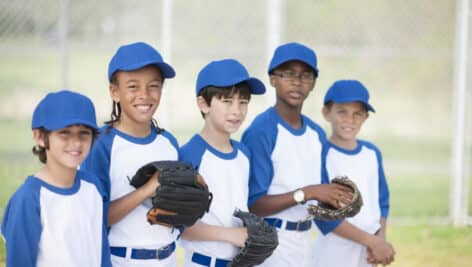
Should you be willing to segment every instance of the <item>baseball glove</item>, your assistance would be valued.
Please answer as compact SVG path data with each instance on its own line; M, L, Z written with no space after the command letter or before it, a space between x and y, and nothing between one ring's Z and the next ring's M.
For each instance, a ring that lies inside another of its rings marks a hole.
M360 210L363 204L362 196L356 185L348 177L344 176L339 176L332 179L331 183L336 183L349 188L353 193L353 197L350 203L339 208L334 207L328 203L320 202L316 205L308 205L309 218L314 218L319 220L328 221L342 219L348 217L352 217L356 215Z
M277 230L266 222L261 218L251 213L236 209L233 214L236 217L240 218L247 229L248 237L243 248L240 251L232 260L228 265L228 267L246 267L258 265L271 255L278 245L278 239Z
M160 185L156 190L156 194L152 198L152 207L147 214L147 219L150 224L158 224L173 227L187 227L192 225L208 211L212 199L212 195L202 177L190 164L184 162L174 161L155 161L147 164L141 167L131 179L130 184L136 188L138 188L143 185L157 172Z

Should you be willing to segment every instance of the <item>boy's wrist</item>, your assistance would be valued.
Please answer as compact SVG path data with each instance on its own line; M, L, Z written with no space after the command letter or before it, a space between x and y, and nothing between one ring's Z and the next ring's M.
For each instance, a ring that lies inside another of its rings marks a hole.
M306 201L316 199L316 194L317 196L316 189L316 185L308 185L310 186L301 187L300 190L302 190L304 193L304 200ZM315 193L313 192L314 190L315 192Z
M297 188L293 193L293 198L297 204L305 204L307 199L306 195L302 188Z
M222 235L223 242L224 241L225 241L238 247L243 247L248 235L246 227L232 227L228 228L224 228L227 229L226 233Z
M362 239L362 244L366 246L367 248L371 248L374 247L376 242L375 243L376 238L379 238L375 235L373 235L365 232L364 235L364 237Z

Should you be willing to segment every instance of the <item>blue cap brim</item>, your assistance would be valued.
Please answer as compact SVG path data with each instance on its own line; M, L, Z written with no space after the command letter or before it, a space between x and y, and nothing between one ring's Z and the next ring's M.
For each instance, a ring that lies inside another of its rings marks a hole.
M260 95L260 94L264 94L266 90L265 87L265 86L259 79L252 77L246 80L251 89L251 94Z
M201 87L198 92L197 96L200 91L209 86L222 87L227 87L235 85L240 83L245 82L249 85L251 92L251 94L260 95L260 94L264 94L266 90L264 84L258 79L254 77L249 77L251 78L243 79L245 78L230 80L223 82L211 84L207 84Z
M312 62L307 61L305 58L299 57L297 56L299 55L294 55L296 56L293 56L282 59L274 65L269 67L268 74L269 74L275 69L288 62L293 61L297 61L301 62L305 64L311 68L316 75L319 71L316 66L314 66Z
M361 99L355 98L346 98L342 99L335 99L337 100L332 102L339 103L357 102L364 104L368 111L374 112L375 114L375 108L374 110L373 106ZM323 103L326 104L328 103ZM330 101L332 101L331 99Z
M122 67L115 71L133 71L144 67L148 65L155 65L161 72L164 78L171 78L175 77L175 72L173 68L168 64L163 62L149 61L144 61L146 62L142 62L135 64L133 64Z
M71 119L63 121L56 123L52 123L46 124L43 126L46 130L53 131L59 130L73 125L84 125L96 130L98 130L98 126L96 124L92 124L90 121L79 119Z

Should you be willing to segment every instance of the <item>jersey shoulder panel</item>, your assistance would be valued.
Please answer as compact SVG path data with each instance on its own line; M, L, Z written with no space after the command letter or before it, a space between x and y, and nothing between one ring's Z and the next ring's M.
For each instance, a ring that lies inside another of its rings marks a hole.
M325 132L321 126L308 117L304 115L302 115L303 120L306 122L307 126L317 132L320 139L320 140L323 144L327 142L327 137Z
M165 131L161 132L161 135L169 140L171 144L175 147L176 150L179 150L179 147L177 139L168 131L164 130Z
M203 155L206 149L206 145L205 143L198 134L195 134L189 141L180 148L179 153L179 160L191 163L194 168L198 169L199 166Z

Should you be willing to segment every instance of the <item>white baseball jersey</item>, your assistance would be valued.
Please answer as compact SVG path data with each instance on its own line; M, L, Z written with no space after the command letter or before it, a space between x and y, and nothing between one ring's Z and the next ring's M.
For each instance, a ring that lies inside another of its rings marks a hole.
M302 125L300 129L294 129L283 120L277 113L273 106L264 112L258 115L243 135L242 142L247 146L251 153L251 174L249 184L249 206L255 203L260 196L286 193L308 185L321 183L321 160L322 146L326 139L324 131L315 123L307 117L302 115ZM272 256L265 261L263 266L310 266L312 244L310 231L301 232L279 229L279 245ZM268 217L294 222L306 220L307 212L305 205L297 205ZM337 224L315 222L324 234L334 229Z
M381 154L378 148L374 145L368 142L358 140L356 149L350 150L346 150L328 142L323 154L325 165L324 179L332 179L337 176L347 176L354 181L362 195L364 204L360 211L356 216L346 219L350 223L367 232L373 234L381 228L380 221L381 217L387 218L389 210L389 192L387 182L384 173ZM355 267L372 266L366 262L366 248L362 245L339 236L334 233L330 233L324 236L318 236L315 242L315 266L351 266ZM338 256L343 254L343 258Z
M7 205L3 219L1 231L6 243L6 266L39 267L69 266L73 267L92 266L111 266L109 249L106 231L106 213L105 194L97 178L92 174L81 171L77 171L73 186L69 188L60 188L47 183L36 177L30 175L14 194Z
M221 152L211 146L199 135L194 135L188 143L183 146L180 151L180 160L186 161L192 164L203 177L213 195L213 199L208 213L207 213L199 220L206 224L227 227L242 227L241 220L233 216L233 212L236 208L247 212L248 186L248 182L250 169L249 164L249 152L241 143L231 140L233 151L228 153ZM209 257L230 260L239 252L239 248L227 242L205 241L193 241L181 240L180 243L184 247L186 255L186 259L190 259L194 252L205 255ZM183 266L201 266L191 262L192 260L186 260Z
M178 160L178 145L176 140L167 130L158 134L154 128L147 137L141 138L131 136L116 129L104 126L88 157L80 167L95 173L101 180L107 190L111 202L135 190L129 181L139 168L152 161L165 160ZM111 247L125 247L131 249L157 249L167 246L176 240L179 232L168 227L149 224L145 216L152 205L150 199L138 206L119 221L110 227L108 236ZM165 260L131 259L124 264L128 266L141 266L145 262L150 266L175 266L175 253ZM121 261L116 256L112 255L112 262Z

